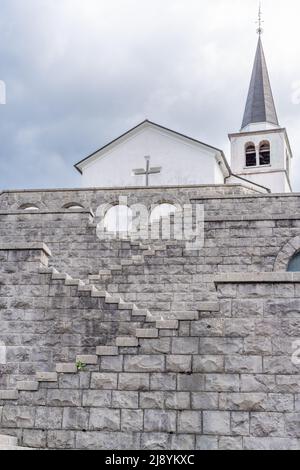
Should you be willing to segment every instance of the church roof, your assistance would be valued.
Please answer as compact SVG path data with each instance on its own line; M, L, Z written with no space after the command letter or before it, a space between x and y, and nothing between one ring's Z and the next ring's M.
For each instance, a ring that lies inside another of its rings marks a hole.
M270 81L261 38L260 36L259 38L251 80L248 95L242 126L242 129L248 125L254 123L267 122L275 125L279 125L278 119L274 102Z
M110 147L121 142L128 137L138 131L142 128L148 126L153 127L159 130L165 131L174 135L195 143L215 151L220 154L225 166L227 171L230 172L230 168L223 151L217 148L210 145L204 143L198 140L175 131L155 123L147 119L142 122L136 126L96 151L75 165L75 167L82 175L82 170L85 164L92 160L97 154L106 150L109 150Z

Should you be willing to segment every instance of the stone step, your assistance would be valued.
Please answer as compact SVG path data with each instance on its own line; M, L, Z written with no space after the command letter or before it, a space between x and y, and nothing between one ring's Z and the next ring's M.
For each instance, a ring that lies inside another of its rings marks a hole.
M88 278L90 282L91 280L91 282L100 280L100 275L89 275Z
M170 311L166 312L164 311L160 312L156 311L151 311L147 316L146 320L147 322L151 321L153 322L171 320L185 321L189 321L198 320L199 318L199 313L197 312L178 312Z
M122 302L122 299L117 295L107 295L105 299L105 302L109 304L118 304Z
M124 259L126 260L121 260L121 265L124 266L132 266L134 264L133 261L134 260L128 260Z
M58 378L57 373L55 372L38 372L36 375L36 380L39 382L57 382Z
M69 275L65 273L61 273L57 272L58 273L53 273L52 276L52 280L62 280L64 281L72 279Z
M143 256L139 255L134 255L133 257L132 255L132 260L135 262L142 262L143 260Z
M76 364L72 363L59 363L57 364L56 365L56 371L57 373L72 374L77 372L77 369Z
M78 288L78 292L90 292L94 290L95 289L94 286L90 285L79 285Z
M160 321L156 321L156 328L161 329L171 330L174 329L178 329L179 325L179 324L178 320L158 320Z
M132 312L132 316L147 316L149 312L148 310L144 309L133 308Z
M219 302L198 302L197 305L198 311L215 312L219 312L220 310L220 306Z
M182 311L184 312L176 311L166 311L168 312L162 311L163 312L157 311L152 311L150 315L152 316L152 321L176 320L181 321L191 321L198 320L199 316L198 312L192 311Z
M39 271L40 274L51 274L51 275L55 273L59 273L58 272L55 268L49 267L43 267L45 268L40 268Z
M91 297L105 298L104 299L108 296L108 294L106 291L102 291L98 290L94 289L96 290L92 290L91 295Z
M119 354L118 349L118 347L110 346L98 346L96 349L96 354L99 356L116 356Z
M17 390L0 390L0 400L17 400L19 395Z
M122 302L122 300L119 304L118 308L121 310L132 310L134 306L134 304L132 303Z
M16 437L4 435L0 435L0 447L9 446L17 446L18 444L18 440Z
M137 329L136 332L136 337L139 338L157 338L158 336L158 329L152 329L148 328L150 329Z
M38 381L20 381L19 383L18 381L16 388L20 391L36 391L39 389L39 385Z
M68 286L75 286L84 285L82 280L76 279L66 279L65 281L65 285Z
M119 347L137 347L139 343L138 344L138 339L135 337L117 337L116 340L116 345Z
M88 365L97 365L98 363L98 356L96 355L78 355L76 358L76 363L80 363Z

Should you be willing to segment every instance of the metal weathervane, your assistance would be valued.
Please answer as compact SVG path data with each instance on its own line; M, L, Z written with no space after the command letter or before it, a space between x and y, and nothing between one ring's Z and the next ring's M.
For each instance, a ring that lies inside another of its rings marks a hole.
M261 1L259 5L258 19L256 23L258 24L258 27L257 32L259 35L260 37L263 33L263 28L262 26L264 22L262 18L262 14Z

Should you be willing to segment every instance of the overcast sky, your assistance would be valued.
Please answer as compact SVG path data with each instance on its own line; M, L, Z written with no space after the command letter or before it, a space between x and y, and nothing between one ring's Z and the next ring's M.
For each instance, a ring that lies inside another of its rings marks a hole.
M230 157L227 133L240 130L257 41L256 24L258 1L253 0L0 0L0 80L4 81L7 89L7 104L0 107L0 189L60 187L80 187L80 176L73 168L73 164L146 118L222 149ZM293 175L294 191L300 191L300 4L299 0L263 0L264 26L265 31L263 39L280 124L287 128L294 154Z

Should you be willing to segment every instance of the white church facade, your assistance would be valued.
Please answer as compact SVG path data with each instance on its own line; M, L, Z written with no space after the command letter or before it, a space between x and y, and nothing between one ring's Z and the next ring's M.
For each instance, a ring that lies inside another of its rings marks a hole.
M290 173L292 153L287 133L279 124L260 35L241 129L241 131L229 135L231 146L231 163L230 166L222 150L147 120L138 125L80 162L74 166L82 174L82 186L86 188L95 187L138 187L239 184L255 189L261 192L284 193L292 192Z

